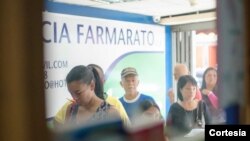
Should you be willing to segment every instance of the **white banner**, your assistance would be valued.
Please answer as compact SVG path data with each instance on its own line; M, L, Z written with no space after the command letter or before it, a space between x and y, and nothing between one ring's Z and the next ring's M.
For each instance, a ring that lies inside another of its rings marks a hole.
M86 17L80 16L43 12L43 27L44 33L43 37L44 41L44 59L45 81L45 86L47 117L53 117L59 109L67 100L67 98L71 98L66 86L65 78L70 69L77 65L86 65L93 63L101 66L106 74L107 74L108 69L112 70L111 64L113 65L129 54L139 54L138 59L130 61L132 65L138 65L133 63L137 61L146 61L141 65L135 66L138 70L140 78L149 77L140 75L146 73L143 65L152 65L155 63L147 64L155 58L150 54L153 59L147 60L139 55L146 55L142 53L160 53L163 57L161 61L156 60L155 64L159 64L159 70L162 69L161 77L165 79L165 27L161 26L146 24L128 22ZM140 91L150 95L159 103L163 113L165 116L165 80L160 79L160 85L156 84L157 86L152 89L159 95L153 95L150 90L144 88L150 86L143 82L140 82ZM117 84L106 90L115 92L115 89L119 89ZM124 93L117 92L112 94L118 98L121 97ZM119 84L120 76L118 73L116 77L115 83ZM123 66L129 66L128 61L125 60ZM149 72L153 75L158 72ZM122 70L116 70L120 72Z

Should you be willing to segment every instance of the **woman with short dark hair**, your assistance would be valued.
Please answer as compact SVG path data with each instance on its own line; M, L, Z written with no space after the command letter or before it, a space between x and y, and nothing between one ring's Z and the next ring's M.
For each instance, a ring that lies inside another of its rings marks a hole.
M206 107L206 105L202 100L200 101L195 100L195 97L197 89L197 83L195 79L190 75L184 75L179 78L177 85L177 94L179 101L172 104L168 113L167 120L167 132L170 138L175 137L183 136L189 133L192 129L197 128L204 128L205 123L206 124L210 124L210 119L208 111Z

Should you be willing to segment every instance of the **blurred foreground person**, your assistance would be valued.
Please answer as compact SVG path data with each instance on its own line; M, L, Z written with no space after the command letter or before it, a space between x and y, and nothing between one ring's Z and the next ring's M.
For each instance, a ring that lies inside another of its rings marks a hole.
M163 120L163 118L161 114L159 106L155 103L151 101L147 100L144 101L140 103L140 107L141 117L144 118L150 119L151 121L154 120Z

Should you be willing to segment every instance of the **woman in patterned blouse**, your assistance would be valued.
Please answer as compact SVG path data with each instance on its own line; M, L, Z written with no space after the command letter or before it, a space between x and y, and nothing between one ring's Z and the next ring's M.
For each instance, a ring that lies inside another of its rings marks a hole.
M101 82L98 73L94 68L81 65L73 68L68 74L66 78L67 86L70 93L73 99L72 101L67 103L66 106L66 113L64 119L64 121L60 123L55 120L54 124L56 128L60 127L64 125L77 126L81 126L85 124L94 123L106 120L113 118L120 118L120 117L116 108L112 106L103 100L103 90Z

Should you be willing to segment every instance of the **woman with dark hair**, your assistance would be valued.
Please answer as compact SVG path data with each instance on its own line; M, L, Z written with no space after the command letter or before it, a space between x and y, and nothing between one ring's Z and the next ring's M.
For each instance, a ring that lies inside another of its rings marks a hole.
M93 68L81 65L73 68L68 74L66 78L67 86L68 90L70 93L73 99L71 102L66 103L58 113L57 115L64 115L63 119L58 120L55 116L54 124L56 128L66 125L73 126L80 126L87 123L96 122L107 120L111 118L120 118L119 114L115 108L103 100L104 99L103 94L103 90L101 82L97 71Z
M124 125L128 126L130 125L130 121L124 108L121 102L116 98L112 96L107 94L106 92L102 91L103 93L103 95L102 95L105 101L106 101L110 104L114 106L115 106L115 107L118 111L124 124ZM95 64L89 64L88 67L92 67L93 68L97 71L100 78L100 80L102 84L103 87L105 80L104 72L103 70L99 65Z
M203 74L202 84L201 86L202 98L208 107L209 110L212 116L212 122L213 124L224 123L225 121L224 112L223 110L219 108L217 92L217 71L215 68L211 67L208 67Z
M163 118L161 114L159 106L154 102L147 100L145 100L141 102L140 105L139 110L140 110L139 112L141 113L142 117L148 118L154 120L163 120Z
M202 100L200 101L195 100L195 97L197 89L197 83L195 79L190 75L185 75L180 77L177 83L177 94L179 101L172 104L168 113L166 126L167 130L167 133L170 138L177 137L182 137L190 132L192 129L197 128L204 128L205 123L206 124L210 124L210 119L208 111L206 107L206 105Z

